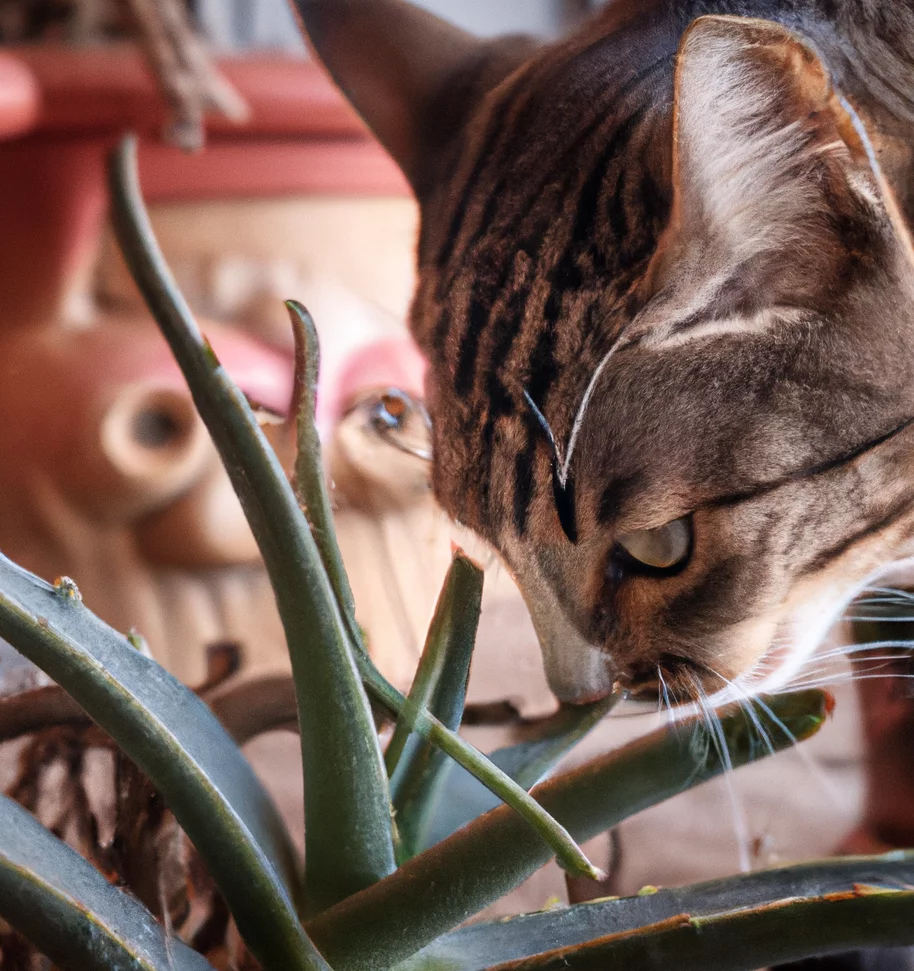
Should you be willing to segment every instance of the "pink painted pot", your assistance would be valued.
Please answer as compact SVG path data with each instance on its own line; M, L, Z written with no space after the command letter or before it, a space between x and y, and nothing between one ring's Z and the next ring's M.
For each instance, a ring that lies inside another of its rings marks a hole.
M235 59L222 67L250 107L249 121L239 127L216 117L208 123L208 147L192 158L160 143L167 110L139 55L128 47L85 51L43 46L0 54L0 544L3 552L49 580L64 573L76 578L89 605L120 630L138 627L167 666L189 681L199 680L205 644L230 639L243 644L251 662L283 656L282 637L270 589L241 511L169 350L149 316L76 312L71 299L92 265L106 219L105 156L127 130L139 132L141 179L148 202L298 194L405 195L406 183L316 65L296 58ZM287 409L292 383L291 360L234 329L203 324L221 360L252 399L280 414ZM320 395L336 401L335 390Z

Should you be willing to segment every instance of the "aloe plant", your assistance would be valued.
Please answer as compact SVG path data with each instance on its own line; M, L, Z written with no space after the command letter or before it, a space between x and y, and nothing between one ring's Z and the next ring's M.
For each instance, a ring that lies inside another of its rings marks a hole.
M559 761L619 700L563 712L534 739L486 758L457 735L480 606L482 573L458 551L441 595L413 688L405 698L374 668L355 618L353 599L335 540L313 419L318 362L315 331L304 307L289 304L297 347L296 416L299 450L293 484L284 475L245 398L222 369L169 276L140 200L133 146L128 140L113 157L111 180L117 233L128 264L178 361L252 526L272 582L290 650L293 690L277 685L275 722L297 715L305 775L306 863L298 861L278 813L231 737L246 739L258 730L249 719L230 717L226 697L211 696L212 708L137 648L137 638L120 635L89 612L71 581L48 585L0 555L0 635L52 677L60 689L42 689L40 713L62 725L88 716L107 732L156 787L209 869L251 954L265 971L481 971L488 968L698 968L731 971L853 947L914 943L914 856L903 853L775 870L689 888L605 900L489 924L457 927L514 888L555 855L571 873L596 875L577 845L633 814L722 773L726 766L703 721L683 722L570 771L551 775ZM64 970L209 968L206 959L179 941L135 899L114 885L9 799L0 798L0 915ZM831 701L820 691L806 691L720 712L722 737L736 767L807 738L824 723ZM38 709L0 704L0 730L41 724ZM396 723L392 741L382 754L375 722L378 713ZM758 744L759 728L771 735L771 747Z

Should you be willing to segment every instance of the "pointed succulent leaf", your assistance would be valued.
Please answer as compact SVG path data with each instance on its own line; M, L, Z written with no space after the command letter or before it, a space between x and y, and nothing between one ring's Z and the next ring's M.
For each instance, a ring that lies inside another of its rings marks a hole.
M361 679L380 703L399 715L405 697L385 680L345 624L305 516L245 397L229 378L197 327L163 260L142 202L136 176L135 141L126 139L112 161L113 222L129 268L181 366L200 414L209 429L247 516L272 582L288 641L299 702L299 719L305 777L307 910L314 913L376 880L394 867L388 781ZM553 846L560 863L573 873L592 877L598 873L565 830L515 784L475 750L421 711L415 729L484 781Z
M137 177L135 140L127 139L112 158L111 175L114 226L128 266L188 382L195 404L215 443L259 547L274 590L289 649L296 688L305 781L306 849L305 896L307 911L316 913L390 873L395 868L387 776L370 708L351 650L350 636L310 527L292 488L244 396L219 363L175 285L157 243L143 204Z
M414 732L438 748L480 781L538 834L555 855L558 863L569 873L594 879L602 879L600 872L590 862L564 826L557 822L540 804L481 753L425 710L411 711L404 696L382 676L367 654L357 653L356 660L365 685L379 704L398 716L406 712Z
M387 766L392 778L392 794L401 844L401 858L406 859L415 854L429 820L437 792L449 762L447 756L428 741L412 734L409 713L427 708L444 726L453 731L459 728L464 708L470 667L480 615L483 587L483 573L467 556L457 550L439 598L422 655L407 701L408 708L399 719L386 753Z
M395 971L485 971L493 965L534 957L542 953L577 947L610 935L623 934L689 914L694 920L721 914L768 907L790 900L834 898L856 892L903 889L914 885L914 852L897 852L878 857L837 859L768 870L681 888L622 898L610 898L489 923L477 924L449 933L397 967Z
M286 304L292 325L295 347L295 381L292 404L292 414L295 420L297 446L294 483L295 492L311 526L320 555L348 630L357 647L362 647L362 638L355 616L354 598L335 534L331 503L327 492L320 439L315 421L317 392L320 366L319 340L313 319L305 307L297 301L289 300Z
M486 971L604 971L608 968L624 968L628 971L656 971L663 968L674 968L678 971L752 971L757 968L877 946L894 947L914 944L914 889L853 887L840 892L807 899L785 899L757 907L697 917L686 912L657 924L599 938L587 944L555 950L533 957L492 966Z
M211 971L210 963L179 940L168 937L161 925L135 898L108 883L97 869L38 823L31 814L11 800L0 795L0 917L15 928L63 971Z
M523 788L529 789L541 781L615 706L622 696L615 692L604 700L585 706L568 706L533 729L533 737L514 745L497 750L488 756L493 763ZM498 806L500 801L485 786L459 766L451 765L441 787L428 828L424 831L419 849L425 849L446 838L471 821Z
M332 909L308 925L309 932L336 971L386 971L518 886L550 858L549 848L506 806L490 812L403 865L394 875ZM586 841L632 815L718 775L726 768L702 721L690 721L657 732L573 770L549 779L533 790L532 796L579 841ZM773 750L785 748L816 733L833 705L829 696L817 690L771 698L748 719L742 707L722 710L720 729L735 768L767 754L756 743L756 724L771 732Z
M65 689L144 772L160 792L200 854L225 897L249 946L268 970L294 968L311 971L325 967L301 929L292 902L298 888L295 853L280 816L243 756L207 707L196 695L91 613L81 601L42 581L0 555L0 635Z

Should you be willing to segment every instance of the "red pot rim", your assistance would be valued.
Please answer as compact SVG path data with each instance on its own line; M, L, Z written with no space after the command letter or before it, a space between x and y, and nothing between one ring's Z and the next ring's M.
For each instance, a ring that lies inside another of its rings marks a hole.
M216 114L206 119L207 149L191 156L162 143L161 136L168 119L168 108L138 49L126 43L91 49L45 44L10 47L0 58L0 136L26 133L37 142L61 139L113 139L131 129L142 136L141 168L145 195L149 201L292 195L408 196L411 192L400 170L369 133L363 123L316 63L303 56L263 54L220 60L219 67L249 105L249 118L239 124ZM4 98L11 102L5 116Z
M99 134L130 127L144 134L158 136L167 121L168 109L140 53L133 45L121 44L84 50L55 44L8 47L9 57L29 69L40 91L40 108L32 130L44 134ZM215 114L206 121L208 137L324 137L370 140L364 125L316 63L304 57L276 54L221 59L218 66L246 100L251 110L249 120L238 124Z

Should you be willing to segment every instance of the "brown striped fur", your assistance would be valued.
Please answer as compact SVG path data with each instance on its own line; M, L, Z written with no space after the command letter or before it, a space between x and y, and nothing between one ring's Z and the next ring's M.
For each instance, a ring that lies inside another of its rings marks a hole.
M697 681L710 691L738 675L751 690L794 669L847 598L881 565L914 554L914 328L914 263L909 229L914 218L914 3L869 0L615 0L576 36L543 46L520 38L481 43L400 0L298 0L299 10L320 57L410 177L422 207L418 289L412 315L413 333L429 359L428 402L434 425L434 489L447 512L491 541L516 576L532 610L555 692L574 701L604 694L620 674L655 684L658 669L675 690ZM616 537L689 515L695 528L692 554L683 569L659 577L617 567ZM595 373L598 377L576 435L573 430ZM556 473L574 435L567 479Z

